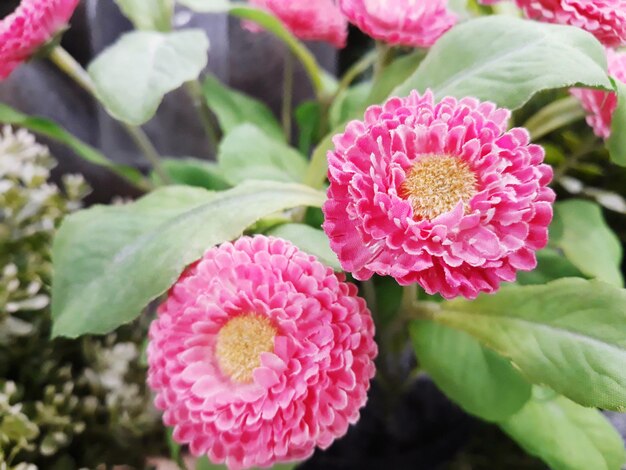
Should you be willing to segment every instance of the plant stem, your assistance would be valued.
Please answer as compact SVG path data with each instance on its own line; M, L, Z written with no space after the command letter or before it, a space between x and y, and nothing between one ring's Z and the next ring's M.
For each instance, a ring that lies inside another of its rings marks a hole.
M64 49L60 46L55 46L50 53L49 58L56 66L85 90L97 99L95 87L90 77L83 67ZM155 171L163 183L171 183L170 178L163 168L160 161L160 156L147 136L140 127L134 126L121 122L126 131L136 145L152 165Z
M335 98L343 91L348 88L353 81L360 75L369 69L377 61L377 50L372 50L366 54L349 68L343 76L339 83L337 91L335 94Z
M293 55L289 49L287 49L284 58L283 83L283 90L281 115L283 128L287 143L291 143L292 106L293 104L293 89L294 67Z
M555 130L584 118L585 114L577 99L571 95L553 102L541 109L526 122L524 126L529 132L531 136L531 140L535 141Z
M219 142L219 131L216 126L212 113L204 97L202 86L198 80L193 80L185 83L185 89L190 97L212 145L213 145L216 152Z
M392 47L382 42L378 41L376 43L376 61L374 65L374 82L379 77L382 72L391 61L394 55L394 51Z

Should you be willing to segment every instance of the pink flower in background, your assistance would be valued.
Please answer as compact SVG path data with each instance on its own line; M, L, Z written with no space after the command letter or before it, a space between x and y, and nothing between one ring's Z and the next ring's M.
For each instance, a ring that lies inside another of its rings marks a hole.
M22 0L15 12L0 21L0 80L8 77L16 67L29 59L38 49L55 36L68 22L80 0Z
M527 17L535 20L579 27L593 34L604 44L610 46L616 46L626 43L626 0L516 0L516 4L522 9ZM494 4L500 0L479 0L484 4Z
M616 93L590 89L572 89L570 93L579 99L583 107L588 114L587 119L588 124L592 127L596 135L605 139L610 137L611 131L612 117L618 103L618 99ZM607 54L609 73L611 76L620 81L626 83L626 52L618 52L607 48Z
M282 239L255 236L242 238L207 251L202 259L187 269L170 291L150 329L148 384L157 392L156 406L164 411L164 424L174 427L174 440L189 445L193 455L208 455L215 464L225 462L231 470L308 458L317 446L325 449L359 419L359 410L365 403L369 382L375 371L373 361L377 351L374 341L374 325L364 300L356 296L357 289L316 260Z
M473 299L480 292L494 292L502 281L515 281L517 270L533 270L536 265L535 251L546 246L555 195L547 186L552 177L552 169L543 163L544 153L541 147L529 144L529 133L521 127L506 131L510 112L474 98L456 99L448 97L436 104L431 91L421 95L415 92L405 98L391 98L383 106L372 106L366 112L364 121L351 121L343 134L334 137L335 148L328 153L330 187L324 208L325 219L324 228L344 268L360 280L369 279L374 273L393 276L402 286L418 282L429 294L439 293L447 299L460 295Z
M447 0L339 0L339 4L343 12L354 25L373 38L386 42L392 45L403 45L415 47L430 47L449 29L457 22L457 16L447 9Z
M328 42L339 48L345 47L348 31L348 23L333 0L249 0L249 4L268 10L278 17L289 30L297 37L304 40L316 40ZM250 30L256 32L263 29L256 24L251 22L245 22L245 26Z

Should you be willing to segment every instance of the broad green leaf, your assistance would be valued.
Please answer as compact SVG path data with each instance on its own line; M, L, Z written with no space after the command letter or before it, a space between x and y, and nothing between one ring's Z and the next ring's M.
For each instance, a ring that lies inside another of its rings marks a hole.
M243 124L236 127L223 138L218 150L218 158L219 166L230 182L234 184L251 179L261 179L279 181L301 181L307 166L305 158L293 148L270 137L257 127L250 124Z
M531 396L531 387L514 368L509 361L483 346L475 339L467 334L427 320L419 320L411 322L410 331L414 348L420 365L426 370L440 389L450 398L468 412L488 421L500 421L509 417L520 410Z
M276 212L300 206L321 206L324 200L323 194L301 185L260 182L251 182L223 192L214 193L198 188L175 186L162 188L131 204L119 206L97 206L72 214L64 220L55 238L53 248L53 262L55 273L52 290L53 335L75 337L86 333L102 334L136 318L145 306L168 289L188 264L201 257L205 250L219 243L236 238L249 226L261 218Z
M162 167L169 177L172 183L204 188L210 190L223 190L231 187L223 173L218 167L216 163L195 158L168 158L160 160ZM158 176L154 171L151 176L155 180L159 181Z
M626 461L626 454L621 436L599 411L581 406L548 390L535 387L532 399L516 414L501 424L502 429L521 445L528 453L542 459L554 470L620 470Z
M620 267L622 252L620 241L607 225L603 217L601 209L597 204L589 201L573 199L554 204L554 219L550 231L550 242L551 246L561 249L569 261L583 273L587 275L620 287L624 286Z
M322 263L333 268L336 271L341 271L341 266L336 256L330 247L329 241L324 232L321 230L313 228L307 225L294 223L292 224L284 224L271 229L267 234L290 241L303 251L316 256Z
M132 21L136 28L142 30L147 30L168 31L171 27L171 19L174 7L174 0L115 0L123 14Z
M253 124L275 139L284 141L285 139L281 125L277 121L270 109L263 103L224 85L211 75L205 79L203 86L204 95L208 105L215 114L225 135L240 124L248 123Z
M517 283L521 285L533 285L544 284L557 279L568 277L585 277L574 265L558 252L553 249L547 248L537 252L537 259L538 263L536 268L532 271L528 272L521 271L517 273Z
M356 117L364 111L366 107L367 99L372 89L372 82L362 82L343 91L335 100L331 106L329 111L330 127L336 127L347 121Z
M582 405L615 410L626 410L626 295L626 291L602 282L568 278L540 286L510 286L503 288L495 295L482 295L473 301L459 299L443 303L432 318L438 322L469 333L483 343L511 360L531 382L544 384Z
M54 122L45 118L34 116L28 116L4 104L0 103L0 122L26 128L37 134L44 136L59 142L72 149L78 155L89 162L106 168L133 183L139 186L143 186L144 177L138 170L128 166L116 164L107 159L103 154L94 148L75 137Z
M398 284L393 278L386 276L373 276L372 281L375 298L374 305L369 305L369 298L368 303L369 308L375 313L375 317L377 328L386 328L394 319L399 312L402 305L403 287ZM364 282L361 286L364 287Z
M617 164L622 166L626 166L626 84L616 79L613 80L618 98L618 105L613 114L612 121L612 128L611 135L608 141L608 147L612 161Z
M207 457L200 457L196 463L195 470L228 470L226 465L213 464ZM276 464L265 470L291 470L296 469L297 463L289 463L285 464ZM255 467L250 470L260 470Z
M124 34L118 41L104 51L90 64L88 71L94 83L96 95L113 117L132 125L141 125L153 117L165 94L179 87L186 82L196 79L207 63L208 39L203 30L183 30L178 32L165 33L150 31L136 31Z
M392 93L403 97L415 89L422 92L428 88L432 89L437 99L449 96L460 98L470 96L494 102L503 107L515 109L523 105L536 93L542 90L580 85L613 89L607 74L606 58L602 45L590 34L576 27L548 24L501 15L480 18L462 23L453 28L438 41L413 75Z

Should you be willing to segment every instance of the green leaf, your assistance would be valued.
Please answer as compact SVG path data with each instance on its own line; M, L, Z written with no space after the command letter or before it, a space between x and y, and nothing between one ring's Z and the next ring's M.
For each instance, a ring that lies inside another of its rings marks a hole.
M227 12L233 5L227 0L177 0L178 3L191 9L203 13L212 13Z
M626 454L621 436L617 432L599 411L581 406L548 390L535 387L533 399L528 402L521 411L501 424L502 429L521 445L528 453L543 459L553 470L620 470L626 461Z
M164 33L149 31L136 31L124 34L118 41L104 51L90 64L88 71L94 83L96 95L113 117L132 125L140 125L148 121L155 113L165 94L179 87L186 82L196 79L207 63L208 39L203 30L184 30L170 33Z
M298 147L301 153L308 155L313 144L316 140L320 132L321 116L321 107L319 103L315 101L306 101L298 106L295 111L295 118L298 124L298 134L299 138Z
M467 332L488 346L511 360L531 382L546 384L558 392L583 405L615 410L626 410L626 291L602 282L568 278L540 286L511 286L503 288L495 295L482 295L473 301L459 299L441 304L441 309L433 314L433 319L440 323Z
M169 177L172 183L204 188L210 190L223 190L231 187L226 178L215 162L206 161L194 158L166 158L161 160L161 165L163 169ZM158 176L154 171L151 176L158 181Z
M547 248L537 252L537 256L538 266L532 271L528 272L520 271L517 275L517 283L521 285L535 285L544 284L557 279L568 277L585 277L574 265L554 249Z
M131 182L136 185L144 187L144 176L137 170L128 166L115 164L109 160L99 151L75 137L54 122L48 119L40 117L26 115L4 104L0 103L0 122L26 128L34 132L59 142L70 148L74 151L81 157L89 162L106 168Z
M264 104L244 94L234 90L222 84L214 76L208 76L205 80L203 86L204 95L208 105L215 114L224 133L228 133L240 124L248 123L253 124L262 130L269 136L278 140L284 141L285 139L282 128L269 108Z
M573 199L554 204L554 219L550 231L550 242L551 246L561 249L569 261L583 273L619 287L623 287L624 283L620 268L622 250L620 241L607 225L603 217L601 209L597 204L589 201Z
M612 128L611 135L607 143L611 158L614 163L622 166L626 166L626 84L618 80L613 80L618 99L618 105L612 116Z
M323 231L303 224L290 223L278 226L270 230L267 234L290 241L303 251L316 256L322 263L333 268L336 271L342 271L341 266L335 254L331 249L328 239Z
M331 127L336 127L355 117L362 113L366 107L366 101L372 89L372 82L362 82L344 90L339 95L332 104L330 108L329 115L330 123Z
M243 124L236 127L223 138L218 150L218 160L220 168L231 183L235 184L245 180L254 179L261 179L277 181L301 181L307 166L305 158L293 148L270 137L260 129L250 124Z
M144 307L163 293L172 285L186 266L201 257L205 250L216 244L236 238L249 226L264 216L280 211L300 206L321 206L325 198L324 194L298 184L283 184L276 182L251 182L216 194L199 188L175 186L162 188L131 204L120 206L97 206L72 214L64 220L55 238L53 248L53 262L55 273L52 290L53 335L73 337L89 333L102 334L136 318Z
M146 30L168 31L171 27L171 19L174 7L174 0L115 0L123 14L132 22L137 29Z
M319 188L323 187L327 177L328 166L327 159L327 152L334 147L333 139L337 133L343 132L343 126L340 128L336 128L324 137L313 150L310 162L305 174L304 179L304 183L314 188Z
M483 346L475 339L467 334L427 320L418 320L411 323L410 330L414 348L420 365L426 370L440 389L450 398L457 403L466 411L488 421L500 421L509 417L521 409L531 395L531 387L513 367L509 361Z
M515 109L523 105L537 92L547 89L582 85L612 89L607 73L606 57L602 45L590 34L578 28L537 22L503 15L495 15L472 20L458 25L445 34L432 48L415 73L392 94L401 96L408 95L414 88L421 92L428 88L432 89L437 99L449 96L460 98L472 96L482 100L492 101L506 108Z

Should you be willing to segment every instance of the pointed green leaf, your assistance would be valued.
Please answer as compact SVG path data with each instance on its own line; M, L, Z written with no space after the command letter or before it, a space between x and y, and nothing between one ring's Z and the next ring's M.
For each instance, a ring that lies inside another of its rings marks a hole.
M521 411L501 424L502 429L521 445L528 453L542 459L554 470L620 470L626 461L626 453L621 436L617 432L599 411L581 406L546 389L535 387L533 399L528 402Z
M292 181L296 182L301 181L307 166L307 162L301 154L291 147L270 137L257 127L250 124L243 124L236 127L223 138L218 150L218 157L219 167L230 182L234 184L251 179L261 179L287 182Z
M550 229L550 245L562 250L568 260L584 274L622 288L624 283L620 268L622 256L622 248L619 239L606 224L599 205L589 201L572 199L554 204L554 220Z
M203 83L203 92L208 105L215 114L224 133L228 133L240 124L249 123L254 125L262 130L269 136L278 140L284 141L285 139L282 128L269 108L263 103L224 85L212 76L208 76Z
M428 88L432 89L437 99L449 96L460 98L470 96L494 102L501 106L512 109L520 107L541 90L579 85L609 89L613 88L607 74L607 63L602 45L590 34L579 28L543 23L502 15L494 15L464 22L454 27L435 44L417 70L407 81L393 91L393 95L406 96L414 89L423 92Z
M4 104L0 103L0 123L4 123L26 128L34 132L59 142L69 147L78 155L89 162L106 168L131 182L136 185L143 186L143 175L137 170L128 166L116 164L107 159L101 152L80 140L49 119L35 116L28 116Z
M468 412L488 421L500 421L509 417L521 409L531 396L531 387L513 367L509 361L483 346L475 339L467 334L427 320L418 320L411 323L410 331L419 364L426 370L440 389L450 398Z
M53 335L74 337L88 333L102 334L136 318L145 306L168 289L188 264L201 257L205 250L219 243L236 238L249 226L264 216L283 210L301 206L321 206L325 198L324 194L298 184L283 184L276 182L250 182L230 190L214 193L198 188L175 186L162 188L131 204L119 206L95 206L66 217L57 234L53 246L53 262L55 273L52 290Z
M94 83L96 95L113 117L132 125L141 125L153 117L165 94L178 88L185 82L196 79L207 64L208 38L203 30L182 30L169 33L163 33L151 31L136 31L124 34L118 41L104 51L90 64L88 71Z
M438 322L469 333L483 343L511 360L530 382L544 384L582 405L615 410L626 410L626 295L626 291L602 282L568 278L537 286L511 286L503 288L495 295L482 295L473 301L459 299L443 303L433 318Z

